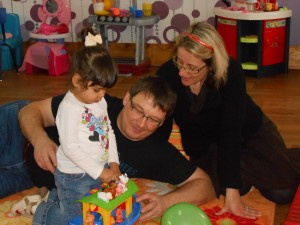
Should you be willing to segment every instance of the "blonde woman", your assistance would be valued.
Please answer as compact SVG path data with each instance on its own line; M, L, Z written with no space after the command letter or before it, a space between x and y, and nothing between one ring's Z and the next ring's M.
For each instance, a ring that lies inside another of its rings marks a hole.
M241 199L241 195L246 194L252 186L256 187L266 198L279 204L291 202L299 182L299 169L291 162L289 154L295 153L299 155L299 149L287 150L284 142L276 127L265 115L246 92L245 76L240 65L228 56L222 39L214 27L205 22L198 22L191 25L187 30L178 36L176 40L177 46L174 57L163 65L158 71L158 75L164 77L178 95L174 118L181 131L183 146L191 161L208 173L212 179L216 193L226 195L224 207L217 214L222 214L226 212L230 212L238 216L254 218L262 214L251 206L246 205Z

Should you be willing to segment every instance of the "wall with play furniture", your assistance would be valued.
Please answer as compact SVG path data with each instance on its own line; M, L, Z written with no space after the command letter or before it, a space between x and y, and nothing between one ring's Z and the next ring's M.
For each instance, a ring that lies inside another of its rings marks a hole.
M145 30L145 43L171 43L176 35L195 21L206 20L213 24L214 22L214 15L213 11L215 6L225 6L221 0L208 0L204 1L192 0L187 1L177 0L136 0L138 8L141 9L144 2L152 3L152 12L158 14L160 17L160 21L156 24L151 26L147 26ZM30 38L29 33L38 28L41 22L38 16L38 9L42 4L42 0L2 0L2 6L6 8L8 12L14 12L20 16L20 20L23 40L25 41ZM88 16L94 13L92 0L67 0L68 3L71 10L71 16L72 20L69 26L71 35L65 40L68 42L73 42L77 41L77 33L85 26L92 26L88 22ZM299 27L300 14L296 11L300 9L300 0L278 0L279 6L286 6L294 11L291 20L291 28L290 45L300 45L300 30L296 27ZM111 25L108 30L109 40L120 43L135 43L134 27L115 27ZM121 9L128 9L135 1L131 0L119 0ZM58 21L51 21L54 23Z

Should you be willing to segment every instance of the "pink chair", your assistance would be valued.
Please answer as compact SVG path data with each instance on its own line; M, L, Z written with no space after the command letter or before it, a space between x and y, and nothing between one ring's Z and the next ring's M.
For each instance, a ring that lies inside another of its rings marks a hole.
M62 74L68 72L69 70L70 63L69 56L68 54L57 55L52 51L50 51L49 60L49 75L53 75L54 76ZM66 51L65 48L61 49Z
M62 74L68 72L70 64L69 56L64 45L62 44L42 42L37 42L29 47L26 53L22 67L18 70L22 71L26 70L26 74L32 74L39 71L44 70L48 70L49 75L53 76L57 76Z
M42 23L40 28L30 33L30 37L44 41L35 43L29 47L26 53L25 58L23 64L19 70L26 70L26 74L31 74L40 71L41 69L49 71L49 75L57 76L67 72L69 68L70 62L68 54L64 45L64 38L69 37L70 35L68 27L71 19L71 11L67 3L67 0L43 0L43 5L38 8L38 16ZM60 24L54 26L51 22L55 18ZM56 40L56 43L50 42L44 42L51 40Z

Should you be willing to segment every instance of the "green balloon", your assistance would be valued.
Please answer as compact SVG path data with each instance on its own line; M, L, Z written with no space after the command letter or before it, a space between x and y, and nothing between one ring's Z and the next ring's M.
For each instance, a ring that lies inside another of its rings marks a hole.
M196 206L189 203L179 203L174 205L167 209L163 216L161 221L161 225L213 225L208 217L201 209Z

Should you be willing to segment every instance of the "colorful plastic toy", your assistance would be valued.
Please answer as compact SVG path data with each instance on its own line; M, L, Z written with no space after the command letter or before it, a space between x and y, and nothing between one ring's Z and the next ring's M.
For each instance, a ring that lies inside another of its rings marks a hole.
M71 19L71 12L68 5L66 0L43 0L43 6L39 8L38 9L38 16L42 23L47 23L48 19L55 18L57 18L59 22L64 24L68 25ZM56 10L50 9L50 5L52 4L56 5Z
M126 185L126 187L121 194L122 190L118 189L118 185L114 185L113 183L108 184L98 190L91 190L91 195L84 197L77 201L82 202L83 209L83 213L69 222L69 225L88 225L92 224L97 225L110 225L114 224L121 225L135 225L140 215L141 208L141 204L136 202L135 199L136 198L135 193L137 192L138 188L133 181L129 180ZM104 193L109 193L107 200ZM110 195L115 198L110 200Z

